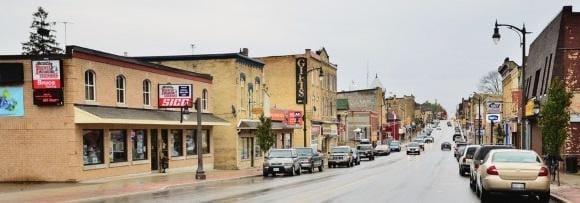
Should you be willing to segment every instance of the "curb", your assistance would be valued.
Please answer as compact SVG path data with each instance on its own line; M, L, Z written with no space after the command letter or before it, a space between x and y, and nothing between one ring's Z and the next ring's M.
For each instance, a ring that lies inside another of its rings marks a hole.
M561 196L551 192L550 194L551 198L552 198L558 201L559 202L566 203L570 203L572 202L568 200Z

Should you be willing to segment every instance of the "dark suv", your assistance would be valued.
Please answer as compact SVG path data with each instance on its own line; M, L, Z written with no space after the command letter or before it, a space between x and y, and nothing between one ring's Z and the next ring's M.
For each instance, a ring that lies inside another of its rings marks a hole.
M375 159L375 155L373 146L370 144L359 144L361 145L357 145L357 148L358 154L362 160L362 158L366 158L369 160L373 160Z
M514 149L514 147L510 145L482 145L482 146L478 148L475 152L473 156L473 159L470 165L470 187L474 192L476 188L477 181L479 178L479 173L478 169L482 161L487 155L491 150L498 149Z

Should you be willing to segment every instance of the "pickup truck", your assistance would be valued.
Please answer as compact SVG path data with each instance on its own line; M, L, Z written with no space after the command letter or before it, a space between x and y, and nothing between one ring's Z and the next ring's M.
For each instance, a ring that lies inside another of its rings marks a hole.
M301 166L302 169L306 169L309 173L313 173L314 169L317 168L319 172L322 172L324 167L324 157L312 148L295 148L298 154L300 160Z
M338 147L333 147L329 153L329 157L328 164L330 168L336 167L342 165L349 167L353 167L355 164L354 156L353 151L350 146L336 146Z

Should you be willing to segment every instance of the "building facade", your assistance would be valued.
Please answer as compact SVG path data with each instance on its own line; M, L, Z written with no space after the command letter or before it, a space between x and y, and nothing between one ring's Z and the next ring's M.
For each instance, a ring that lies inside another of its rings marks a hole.
M11 71L21 76L19 81L8 81L3 77L0 82L0 89L13 108L0 110L0 134L2 138L0 145L0 152L4 154L0 168L0 181L79 181L114 176L157 172L161 170L163 157L167 157L168 171L197 167L196 131L197 125L196 119L186 119L180 124L180 108L161 109L158 95L168 95L175 90L169 85L160 94L158 86L170 84L179 85L179 92L186 98L179 100L190 106L193 98L202 98L202 147L205 169L213 169L215 149L213 126L227 124L224 120L212 115L213 109L207 96L213 94L212 76L149 63L77 46L67 46L66 54L40 57L15 55L9 56L0 56L0 71Z
M384 131L381 132L381 124L386 122L386 116L384 113L384 91L379 87L371 89L356 90L350 91L342 91L337 93L337 98L347 100L349 109L347 114L349 118L347 122L350 130L346 132L347 138L350 142L349 143L353 145L361 139L368 139L375 145L386 139L386 135Z
M392 132L397 131L397 134L404 135L408 134L411 130L416 128L415 116L416 104L414 95L409 96L405 95L402 97L398 97L395 95L385 99L386 108L387 112L394 115L389 117L395 120L388 120L389 124L396 122L396 128L389 127L389 131L388 129L387 132Z
M502 99L503 103L501 115L502 120L501 124L505 137L504 143L516 146L521 149L522 137L517 133L521 130L518 129L518 121L521 116L520 112L521 100L520 82L521 72L518 64L506 57L502 65L499 66L498 71L502 77Z

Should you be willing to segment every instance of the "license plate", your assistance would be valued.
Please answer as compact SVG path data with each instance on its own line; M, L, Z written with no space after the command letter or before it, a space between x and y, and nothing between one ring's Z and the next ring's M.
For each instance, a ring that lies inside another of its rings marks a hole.
M512 183L511 187L513 191L514 190L525 190L525 183Z
M279 172L279 168L273 168L273 171L277 172L278 170Z

